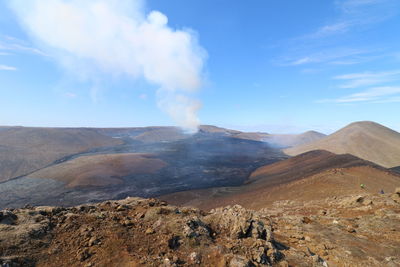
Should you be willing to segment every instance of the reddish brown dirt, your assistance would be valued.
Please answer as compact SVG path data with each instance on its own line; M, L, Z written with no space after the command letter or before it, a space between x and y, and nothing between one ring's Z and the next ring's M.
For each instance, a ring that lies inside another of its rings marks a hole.
M269 220L264 216L240 207L216 210L212 213L206 213L192 208L177 208L160 201L135 198L130 198L120 201L105 202L95 205L86 205L70 208L43 207L4 211L0 215L0 266L11 266L222 266L246 266L237 264L254 264L248 266L265 266L266 263L276 265L287 263L274 244ZM305 262L311 262L311 258L304 258Z
M29 175L29 177L36 178L42 178L53 179L65 182L67 187L92 186L103 186L115 184L119 184L123 182L122 177L135 174L154 174L167 165L164 161L156 158L153 155L149 154L123 153L125 154L108 154L88 156L84 156L73 159L66 162L49 167Z
M400 187L396 192L379 195L368 194L329 198L312 201L278 201L269 207L256 212L237 206L221 208L206 213L192 208L180 208L169 206L164 202L152 199L129 198L119 201L110 201L92 205L85 205L69 208L47 207L27 207L23 209L0 211L0 265L17 267L24 266L204 266L228 267L247 266L307 266L330 267L353 266L357 267L372 266L400 266Z
M377 165L348 154L339 155L326 151L318 150L305 153L295 157L282 161L277 162L273 164L267 165L259 168L251 174L248 180L248 183L263 183L263 185L270 185L281 184L293 181L319 173L326 170L337 168L344 168L356 166L371 166L378 167Z
M286 253L286 259L295 266L308 266L300 263L297 256L291 257L290 250L303 251L304 255L316 254L329 266L355 266L359 267L370 266L400 266L400 192L395 194L391 193L370 195L369 194L327 198L313 201L277 201L271 207L261 210L269 215L273 222L275 237L278 242L291 248Z
M350 155L337 155L324 151L313 151L282 161L262 167L251 174L247 184L239 187L223 188L216 188L176 193L160 197L176 205L189 205L199 207L207 210L222 205L240 204L247 208L258 209L269 205L278 200L301 200L305 201L316 200L327 197L342 196L350 194L367 193L377 193L383 190L389 192L400 186L400 175L369 162ZM365 184L365 189L360 188L360 184Z

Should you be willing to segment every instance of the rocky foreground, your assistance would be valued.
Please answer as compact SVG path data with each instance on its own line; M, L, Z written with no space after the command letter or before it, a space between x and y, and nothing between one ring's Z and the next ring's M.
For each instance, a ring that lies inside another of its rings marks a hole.
M53 207L26 207L22 209L0 211L0 266L178 266L233 266L237 267L254 266L400 266L400 189L393 194L348 196L309 202L282 201L260 211L253 211L236 206L215 209L207 213L193 208L168 206L166 202L152 199L128 198L124 200L106 202L69 208Z

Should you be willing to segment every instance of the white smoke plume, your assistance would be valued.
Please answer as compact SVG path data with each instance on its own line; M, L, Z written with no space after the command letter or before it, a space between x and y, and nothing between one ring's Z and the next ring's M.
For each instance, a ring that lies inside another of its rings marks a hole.
M190 96L202 86L203 67L206 56L205 50L198 44L196 36L191 30L176 30L168 26L168 18L160 12L156 11L146 12L144 0L23 0L10 0L9 5L13 9L22 25L37 42L62 65L80 75L98 80L94 75L102 75L101 72L113 75L126 75L136 78L143 78L160 88L157 93L159 100L158 106L168 113L179 125L188 130L195 130L199 123L197 112L201 105Z

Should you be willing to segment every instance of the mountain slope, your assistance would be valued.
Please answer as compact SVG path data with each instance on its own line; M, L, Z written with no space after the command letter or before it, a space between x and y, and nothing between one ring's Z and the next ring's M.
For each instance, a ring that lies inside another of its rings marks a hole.
M94 129L78 128L74 129L70 128L41 128L19 127L11 127L9 128L3 128L0 132L0 181L5 181L11 178L23 175L44 167L58 159L73 154L82 152L94 148L104 146L114 146L122 143L123 141L99 134Z
M121 153L119 154L103 154L79 157L62 163L51 166L28 175L31 178L39 178L52 179L64 182L68 188L91 186L104 186L120 184L124 183L123 178L127 176L132 176L138 174L153 174L167 165L164 161L156 158L150 154L128 153Z
M285 160L261 167L254 171L250 176L245 185L237 187L216 188L175 193L160 197L176 205L191 205L205 209L214 208L221 205L239 204L249 208L256 209L268 206L278 200L299 200L303 201L318 200L323 198L363 193L378 193L382 189L386 192L392 192L395 188L400 186L400 175L372 163L348 154L338 155L325 151L313 151ZM361 183L366 185L364 189L360 188Z
M298 155L308 151L317 150L326 150L338 154L344 154L348 153L388 168L398 166L400 165L400 133L392 130L377 123L364 121L353 123L334 133L322 139L312 143L290 148L284 150L285 153L292 156Z

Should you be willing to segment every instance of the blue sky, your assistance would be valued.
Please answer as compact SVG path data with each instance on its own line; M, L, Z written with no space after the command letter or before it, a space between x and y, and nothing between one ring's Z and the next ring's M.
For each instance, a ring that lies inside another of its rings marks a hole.
M51 18L44 24L37 23L34 17L25 19L24 7L43 17L42 10L23 6L27 1L0 1L0 125L114 127L125 126L172 125L181 119L180 112L195 112L202 124L213 124L242 130L293 133L312 129L329 133L354 121L371 120L400 131L400 2L396 0L299 1L273 0L236 1L214 0L191 1L171 0L151 0L141 3L144 7L120 12L118 5L113 14L131 15L140 21L154 10L160 11L147 19L173 32L178 31L191 40L183 49L188 49L182 64L190 62L182 78L179 66L159 75L159 70L146 75L147 63L136 63L141 54L123 47L120 55L118 48L125 44L117 39L99 40L102 30L92 29L108 27L103 22L89 24L94 33L80 36L64 34L60 43L56 30L59 22L55 20L53 29ZM149 55L154 64L148 67L168 69L175 59L159 62ZM169 45L169 39L156 39L155 51ZM80 41L98 54L79 49ZM82 38L66 46L69 38ZM126 5L134 6L137 1L125 1ZM181 79L183 83L173 84L174 79ZM88 6L76 4L78 8L84 9ZM175 105L185 105L181 108L174 109ZM201 86L197 82L197 77L201 77ZM130 72L130 68L141 70ZM171 44L180 47L175 41ZM104 56L108 48L110 53ZM47 2L35 0L31 2Z

